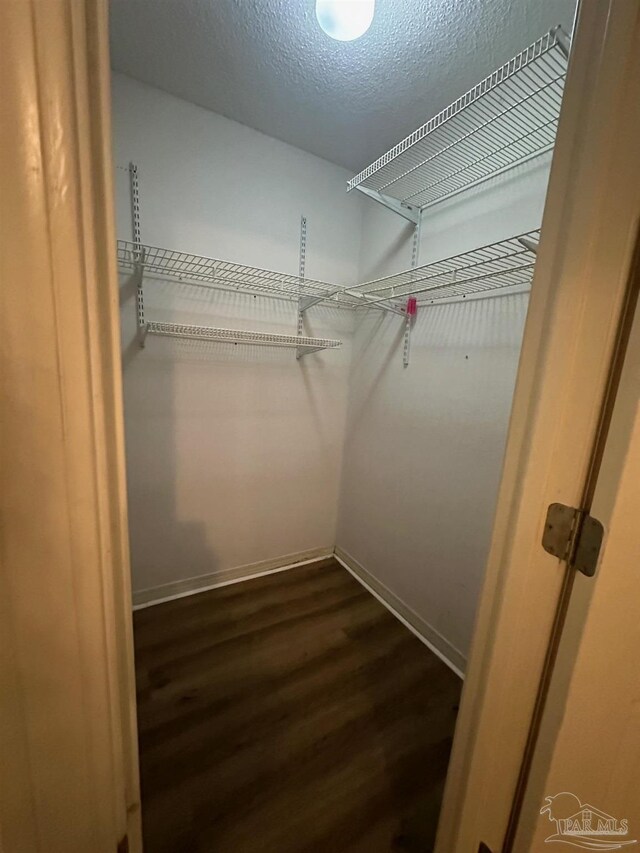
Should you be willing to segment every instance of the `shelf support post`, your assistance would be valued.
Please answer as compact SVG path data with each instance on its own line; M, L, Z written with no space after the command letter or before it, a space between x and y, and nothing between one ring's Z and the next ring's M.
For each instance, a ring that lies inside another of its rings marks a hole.
M403 344L403 366L408 368L410 361L410 350L411 336L412 318L407 312L405 319L404 346Z
M403 356L403 366L406 367L410 364L411 334L415 316L407 310L405 318L405 326ZM414 229L412 244L412 249L411 268L414 269L418 266L419 260L420 241L421 233L421 218L419 218Z
M298 337L303 335L304 328L303 324L304 320L304 313L310 305L309 300L302 297L302 284L305 278L306 268L306 252L307 230L307 223L306 216L302 215L300 222L299 261L299 287L301 292L298 300L297 323L297 333ZM296 348L296 359L299 360L304 356L307 351L300 347Z
M144 252L142 248L138 172L136 163L130 162L129 167L130 193L132 224L132 235L134 246L136 297L137 337L141 349L145 346L145 342L147 331L144 314L143 276L144 268Z
M145 321L144 308L143 280L144 266L144 253L141 252L135 266L136 302L137 330L137 337L140 347L144 349L148 327Z

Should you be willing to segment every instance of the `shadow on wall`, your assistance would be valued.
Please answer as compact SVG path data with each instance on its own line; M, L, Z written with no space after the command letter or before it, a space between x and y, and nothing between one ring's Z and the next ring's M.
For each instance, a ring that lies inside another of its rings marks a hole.
M431 306L420 310L412 333L410 366L402 367L402 321L394 316L381 319L369 311L360 324L353 362L337 544L385 586L447 643L440 651L464 657L469 647L476 605L489 544L527 303L527 294L512 294L484 299Z
M177 580L215 572L219 561L206 540L205 522L180 519L176 408L178 404L175 382L176 361L163 345L165 341L148 340L144 350L140 347L136 333L135 291L131 277L121 278L122 346L129 527L133 588L137 592Z
M177 582L184 586L204 586L229 577L227 573L244 568L254 570L262 563L331 548L334 544L353 316L337 308L321 306L305 319L305 331L312 336L338 338L347 344L340 350L310 354L297 362L294 348L275 347L148 336L144 350L137 345L135 296L129 275L121 283L125 416L133 582L136 593ZM152 320L290 334L296 330L296 303L161 281L150 277L144 287L146 318Z
M415 226L411 223L400 219L395 213L384 211L386 217L383 221L393 229L393 238L377 241L372 245L367 247L367 251L362 253L361 260L361 280L366 281L379 278L383 275L409 267L411 262L411 250Z

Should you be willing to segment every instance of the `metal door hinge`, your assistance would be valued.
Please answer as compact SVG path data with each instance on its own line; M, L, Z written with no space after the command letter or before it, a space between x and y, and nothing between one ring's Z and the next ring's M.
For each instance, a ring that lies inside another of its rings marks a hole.
M596 569L604 533L603 525L585 511L558 503L552 503L548 508L542 540L543 548L549 553L563 560L588 577L594 576Z

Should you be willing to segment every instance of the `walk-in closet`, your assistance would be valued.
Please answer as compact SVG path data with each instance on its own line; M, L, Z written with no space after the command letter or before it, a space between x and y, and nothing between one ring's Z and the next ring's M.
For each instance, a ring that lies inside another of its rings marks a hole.
M543 212L571 47L575 0L276 0L111 0L112 125L142 812L146 853L334 853L432 850L491 534L528 303L543 229Z

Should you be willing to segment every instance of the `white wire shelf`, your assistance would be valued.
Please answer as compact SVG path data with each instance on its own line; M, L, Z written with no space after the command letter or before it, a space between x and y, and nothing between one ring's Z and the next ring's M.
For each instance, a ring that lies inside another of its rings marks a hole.
M347 191L359 188L394 200L409 208L424 209L455 195L553 148L562 98L567 65L569 38L558 25L451 104L348 182Z
M267 333L202 326L155 322L147 322L146 327L146 334L177 338L201 340L239 344L245 344L296 348L303 351L314 351L324 349L333 349L341 346L341 341L337 340L291 335Z
M535 266L537 245L541 231L535 230L521 235L406 271L364 283L352 289L362 293L368 300L362 307L378 304L394 305L394 301L410 296L424 296L418 304L429 304L438 300L484 293L508 287L530 286Z
M329 283L192 254L164 248L139 245L132 242L119 240L117 244L117 258L120 269L133 271L141 267L145 278L153 277L217 289L232 290L254 294L296 300L304 298L321 301L332 301L347 306L353 306L358 300L345 292L341 286Z

